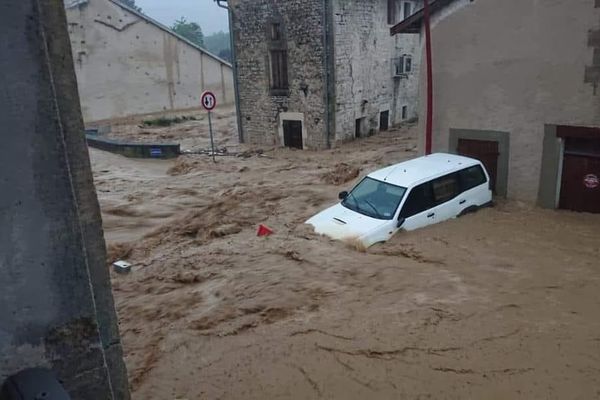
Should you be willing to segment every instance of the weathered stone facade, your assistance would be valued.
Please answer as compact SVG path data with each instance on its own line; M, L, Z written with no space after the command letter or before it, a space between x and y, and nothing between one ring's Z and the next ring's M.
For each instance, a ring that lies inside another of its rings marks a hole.
M304 146L311 148L323 148L327 146L326 129L326 94L324 30L324 0L237 0L229 2L233 12L234 36L240 97L239 106L242 127L245 140L253 144L266 145L282 144L282 121L287 118L302 120ZM289 90L287 95L276 95L271 92L269 51L270 29L272 23L280 23L283 37L287 45Z
M362 134L369 134L380 130L381 112L389 112L389 125L398 124L403 120L402 109L406 106L404 119L410 119L417 116L418 70L420 63L420 40L419 35L410 34L391 37L389 29L392 24L402 20L403 4L408 2L413 11L419 2L395 1L395 18L388 20L388 0L355 1L351 0L335 0L334 5L336 100L336 140L353 139L357 134L357 119L363 118ZM403 56L412 57L412 67L409 73L396 74L395 65Z
M420 51L419 35L390 35L390 27L403 18L404 3L410 3L410 10L418 9L420 1L389 0L396 8L397 19L388 18L388 0L230 0L236 56L238 85L240 98L238 105L244 139L252 144L271 145L285 145L284 120L302 121L302 147L316 149L328 148L337 142L374 133L380 130L382 115L392 125L417 116L418 74ZM272 30L274 24L281 27L287 55L288 90L284 92L273 91L273 41ZM396 74L395 61L402 56L412 57L411 72Z

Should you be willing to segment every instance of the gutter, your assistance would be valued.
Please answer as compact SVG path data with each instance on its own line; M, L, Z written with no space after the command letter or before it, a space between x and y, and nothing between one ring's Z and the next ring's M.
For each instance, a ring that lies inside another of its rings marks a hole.
M233 11L230 6L221 4L228 1L226 0L214 0L220 8L226 9L228 12L230 40L230 48L232 60L231 62L233 71L235 102L237 123L238 129L238 138L240 143L245 143L244 132L243 134L242 118L240 108L240 96L239 89L238 72L234 36Z

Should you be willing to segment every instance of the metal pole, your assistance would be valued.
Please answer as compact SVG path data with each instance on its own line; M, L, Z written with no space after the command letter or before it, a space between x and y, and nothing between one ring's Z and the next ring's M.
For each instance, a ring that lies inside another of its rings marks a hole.
M245 143L244 133L243 128L240 108L241 102L240 104L239 82L236 53L234 37L234 13L231 6L221 4L221 2L227 2L227 0L215 0L218 6L228 11L230 41L231 56L232 60L231 62L233 73L234 88L235 98L236 114L238 129L238 138L240 143Z
M432 62L431 34L430 21L430 15L429 0L424 0L424 18L426 42L427 75L427 106L426 127L425 154L428 155L432 153L432 134L433 112L433 95Z
M213 162L216 163L215 152L214 142L213 131L212 126L211 111L208 111L209 129L210 133L211 145Z

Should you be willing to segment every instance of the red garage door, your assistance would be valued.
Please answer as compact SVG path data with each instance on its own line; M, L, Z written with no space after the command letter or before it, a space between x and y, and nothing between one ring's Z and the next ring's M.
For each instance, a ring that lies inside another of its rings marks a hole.
M565 139L565 152L563 164L560 198L559 206L563 209L585 212L600 213L600 138L568 138Z

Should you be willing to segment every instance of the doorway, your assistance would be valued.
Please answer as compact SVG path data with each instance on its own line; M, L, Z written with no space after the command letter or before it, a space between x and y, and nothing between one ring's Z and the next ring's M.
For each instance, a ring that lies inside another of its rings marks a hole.
M491 188L494 194L497 194L496 187L497 187L498 171L499 145L497 141L466 139L458 139L457 154L477 159L482 162L490 176Z
M389 111L384 111L380 113L380 131L387 131L389 128Z
M355 138L360 138L364 136L365 128L365 124L366 118L362 117L364 118L359 118L355 120Z
M284 146L292 148L303 149L302 126L302 122L295 120L283 120L283 128Z

